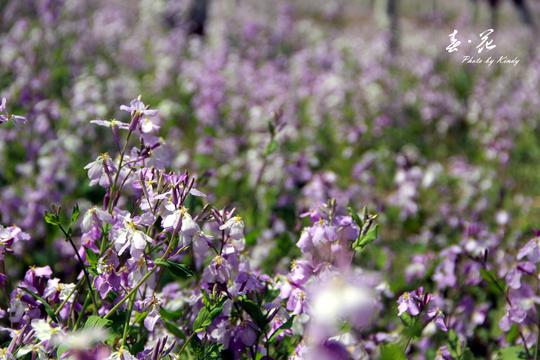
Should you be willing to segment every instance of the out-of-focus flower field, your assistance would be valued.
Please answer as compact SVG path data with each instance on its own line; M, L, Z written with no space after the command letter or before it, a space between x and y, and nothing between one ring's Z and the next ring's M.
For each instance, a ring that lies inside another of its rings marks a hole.
M277 1L237 0L0 0L0 359L297 359L320 360L347 359L540 359L540 56L537 52L540 2L488 1L311 0ZM463 63L464 55L477 56L482 31L495 28L481 56L495 58L493 64ZM456 51L448 51L453 30L461 41ZM501 55L518 63L500 63Z

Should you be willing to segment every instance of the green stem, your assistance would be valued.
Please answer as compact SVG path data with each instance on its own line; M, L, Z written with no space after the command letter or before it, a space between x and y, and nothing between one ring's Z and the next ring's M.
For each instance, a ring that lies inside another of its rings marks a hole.
M177 355L179 360L180 358L180 356L186 348L189 343L193 337L194 335L195 337L195 332L193 332L186 340L182 346L178 354Z
M108 313L102 318L106 319L109 318L122 304L133 296L141 285L155 272L158 267L156 266L151 270L144 275L141 279L129 293L110 309Z
M74 288L68 295L64 301L60 304L54 312L55 315L58 315L61 310L69 300L73 294L77 291L77 289L81 283L82 279Z
M83 260L82 259L76 247L70 234L69 234L61 225L59 226L62 232L63 232L66 239L71 245L82 268L85 276L91 297L94 307L94 311L97 312L98 308L97 304L92 287L90 277Z
M536 326L538 333L536 336L536 345L534 349L534 359L536 360L540 360L540 306L536 305ZM540 279L536 279L536 293L539 294L540 292Z
M91 295L87 294L85 301L83 304L83 308L82 308L78 318L75 324L73 329L74 331L77 330L79 325L81 321L85 311L87 307L90 302L90 296Z
M110 189L110 201L109 205L108 212L112 214L113 207L114 195L115 190L119 177L123 164L123 162L129 141L130 137L131 137L132 131L130 130L127 135L126 140L126 141L120 155L119 163L117 173L116 171L115 177Z
M131 317L131 314L133 309L135 297L134 293L131 297L128 311L126 315L126 320L124 326L122 340L121 345L122 349L125 345L126 340Z

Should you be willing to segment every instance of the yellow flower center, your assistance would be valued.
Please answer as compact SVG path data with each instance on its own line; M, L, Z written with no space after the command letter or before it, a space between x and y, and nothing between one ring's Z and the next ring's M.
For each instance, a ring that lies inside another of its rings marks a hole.
M220 255L219 255L214 258L214 261L217 266L221 266L224 260Z

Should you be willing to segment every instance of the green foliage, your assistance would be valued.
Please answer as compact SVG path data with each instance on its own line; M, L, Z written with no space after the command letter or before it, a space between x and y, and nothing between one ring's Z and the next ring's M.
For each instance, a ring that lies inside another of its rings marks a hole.
M75 224L77 221L80 215L80 210L78 206L78 204L77 204L73 207L71 217L71 224Z
M158 259L154 261L156 265L166 269L174 276L178 278L183 279L189 278L193 276L193 271L189 267L184 264L173 262L175 261Z
M195 333L205 331L207 327L211 324L214 319L222 312L225 300L223 297L222 299L213 304L206 304L199 312L193 323L193 330Z
M380 355L379 360L407 360L407 359L404 353L401 345L397 343L388 343L390 344L385 344L381 346L380 351Z
M172 334L178 338L183 339L187 338L186 337L183 331L173 322L168 319L162 317L162 321L166 329Z
M161 319L165 319L167 320L174 321L179 320L183 313L182 309L174 310L169 310L161 306L159 311Z
M482 277L486 282L492 291L496 293L503 293L505 292L504 287L497 278L497 277L493 272L483 268L480 271Z
M248 313L257 326L261 329L265 328L267 324L267 320L263 313L262 314L261 308L258 304L244 297L239 300L238 302L243 310Z
M56 226L60 225L60 220L59 215L50 211L47 211L45 214L44 219L46 223L51 225Z
M471 351L467 347L462 344L454 330L448 330L448 350L454 360L473 360L474 356Z
M278 143L276 140L272 139L265 148L264 153L265 156L268 156L274 153L278 148Z
M421 320L417 317L412 317L407 313L403 313L400 317L402 323L404 327L402 331L403 336L407 338L416 339L420 337L422 333L424 326Z
M370 244L376 240L378 235L378 224L373 223L378 216L369 214L366 206L363 210L363 214L361 218L356 211L352 207L348 207L348 211L350 215L358 226L360 230L358 238L353 242L352 247L354 250L360 253Z
M292 327L295 316L293 315L285 322L274 331L269 338L268 341L271 343L276 339L279 334L285 330L289 329Z
M496 359L499 360L519 360L526 359L528 358L526 353L523 347L521 346L513 346L507 348L501 349L497 352Z
M87 319L84 326L85 329L94 328L105 328L109 327L112 323L112 321L108 319L105 319L99 316L95 315L90 315Z

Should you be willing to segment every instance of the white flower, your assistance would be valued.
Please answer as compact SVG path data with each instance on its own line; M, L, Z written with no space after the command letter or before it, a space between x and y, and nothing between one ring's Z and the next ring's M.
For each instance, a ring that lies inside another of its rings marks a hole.
M183 207L177 210L170 201L165 207L170 213L163 218L162 223L163 228L170 229L175 229L178 225L181 220L182 223L180 233L184 236L190 240L195 235L199 233L200 229L199 225L195 222L191 216L187 211L187 209Z
M110 355L107 359L108 360L136 360L136 358L127 351L122 348L120 348L118 352L115 352Z
M124 227L118 231L115 240L115 245L118 255L122 255L127 248L130 247L130 253L132 257L139 257L143 254L147 244L152 242L152 238L136 228L136 226L130 218L127 218L124 222Z
M55 328L51 327L49 323L42 319L35 319L31 321L31 325L35 333L35 336L41 341L50 341L53 336L58 335L64 335L63 331L59 328Z
M150 133L154 131L154 130L158 131L160 127L158 124L158 119L157 115L152 117L148 116L141 120L141 131L144 133Z
M241 217L239 216L235 216L231 218L227 221L227 222L219 227L220 230L229 230L229 235L232 239L236 240L240 240L244 238L244 223Z
M96 119L98 120L91 120L90 123L100 126L108 127L109 128L115 126L119 128L120 129L129 129L129 124L114 119L110 121L106 120Z
M107 337L108 333L105 329L98 327L83 329L79 331L71 332L64 335L55 336L52 341L55 346L59 346L61 345L68 349L83 350L90 349L97 343L104 341Z
M182 211L186 212L185 211L185 209L176 209L176 208L172 202L168 202L165 206L165 208L169 213L163 217L162 223L162 227L166 229L171 228L176 228L182 216Z
M112 216L107 212L103 210L96 207L91 207L85 214L81 223L82 231L88 231L94 225L101 225L102 222L108 223L112 223Z
M32 353L34 353L38 355L38 359L42 360L49 359L47 352L44 346L40 344L33 344L29 345L26 345L20 348L17 352L17 358L20 358L27 354Z

